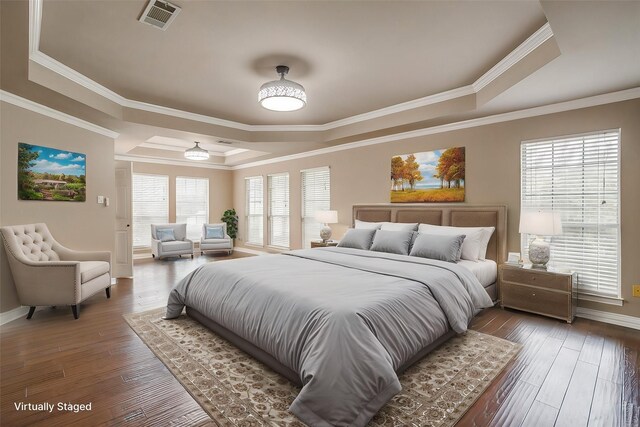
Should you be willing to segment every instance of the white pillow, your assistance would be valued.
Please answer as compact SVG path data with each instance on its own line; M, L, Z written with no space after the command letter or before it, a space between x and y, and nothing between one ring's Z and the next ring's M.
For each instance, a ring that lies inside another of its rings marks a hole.
M401 223L383 222L380 229L387 231L416 231L418 227L418 223Z
M419 224L418 233L454 236L464 234L465 238L462 244L462 249L461 258L466 260L477 261L481 258L478 256L482 253L486 253L486 249L488 242L488 238L483 251L483 241L485 234L483 227L461 227L439 226L427 224Z
M488 246L488 244L495 230L495 227L483 227L483 234L482 245L481 249L479 253L479 260L486 260L486 254Z
M356 219L355 222L355 229L380 229L383 223L379 222L369 222L361 221Z

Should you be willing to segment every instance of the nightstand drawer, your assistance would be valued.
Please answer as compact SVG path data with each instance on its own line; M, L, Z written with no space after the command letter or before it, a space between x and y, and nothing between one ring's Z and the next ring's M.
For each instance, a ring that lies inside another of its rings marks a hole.
M517 285L509 283L502 283L501 292L502 306L509 307L565 319L570 318L571 294L551 291L543 289Z
M502 280L505 281L558 290L567 292L571 292L571 276L567 275L549 274L543 271L535 271L519 268L504 268L502 271Z

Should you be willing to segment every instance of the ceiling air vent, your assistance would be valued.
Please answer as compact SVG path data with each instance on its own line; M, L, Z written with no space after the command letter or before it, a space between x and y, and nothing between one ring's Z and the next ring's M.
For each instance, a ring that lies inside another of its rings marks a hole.
M233 144L233 142L224 140L218 140L217 142L220 144L224 144L229 145Z
M166 30L167 28L179 13L181 8L170 3L160 0L150 0L150 1L139 19L139 21L163 30Z

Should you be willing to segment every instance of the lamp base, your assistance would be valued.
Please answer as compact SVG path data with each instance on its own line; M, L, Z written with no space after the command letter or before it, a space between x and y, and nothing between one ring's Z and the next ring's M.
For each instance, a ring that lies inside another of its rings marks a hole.
M332 232L331 228L327 225L325 224L321 230L320 231L320 237L322 238L323 242L324 243L325 243L331 238Z
M537 236L529 245L529 260L531 261L534 268L545 268L550 256L550 244Z

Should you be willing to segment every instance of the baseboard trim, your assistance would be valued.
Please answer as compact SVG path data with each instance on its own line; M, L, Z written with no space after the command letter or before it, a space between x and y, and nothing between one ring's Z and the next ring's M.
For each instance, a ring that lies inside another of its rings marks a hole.
M30 308L26 306L20 306L6 312L0 313L0 325L3 325L7 323L22 317L26 316Z
M640 317L637 317L608 312L581 307L577 307L577 311L576 316L579 317L602 322L635 329L640 330Z

